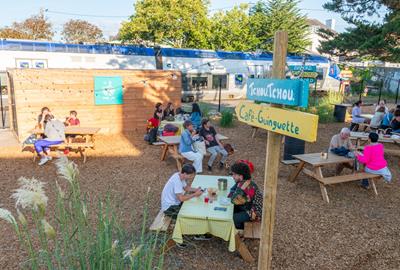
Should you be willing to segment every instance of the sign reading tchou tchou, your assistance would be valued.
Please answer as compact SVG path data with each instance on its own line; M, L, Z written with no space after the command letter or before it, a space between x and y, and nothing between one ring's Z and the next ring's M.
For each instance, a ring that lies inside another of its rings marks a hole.
M309 84L301 80L259 79L248 79L247 84L247 99L261 102L265 102L292 106L307 107L308 103L308 98Z

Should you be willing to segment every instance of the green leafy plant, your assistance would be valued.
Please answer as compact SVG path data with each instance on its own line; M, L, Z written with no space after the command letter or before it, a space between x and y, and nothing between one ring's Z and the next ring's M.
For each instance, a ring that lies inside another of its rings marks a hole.
M199 106L201 111L204 118L208 118L210 116L211 108L208 104L203 103L199 103Z
M232 127L233 125L233 112L229 110L223 110L221 114L220 125L223 127Z
M122 226L110 195L98 201L97 208L88 201L89 196L81 191L78 179L79 173L76 165L63 156L57 163L58 173L67 183L67 189L63 190L56 180L56 206L53 220L46 218L47 197L43 189L44 183L35 179L19 178L20 187L12 196L16 201L16 206L18 215L16 220L10 211L0 208L0 218L10 223L18 237L21 246L27 250L29 259L21 265L29 269L144 269L162 269L163 255L161 251L166 239L157 233L153 234L147 233L145 229L147 213L145 210L142 226L141 234L128 234ZM24 216L31 215L30 219Z

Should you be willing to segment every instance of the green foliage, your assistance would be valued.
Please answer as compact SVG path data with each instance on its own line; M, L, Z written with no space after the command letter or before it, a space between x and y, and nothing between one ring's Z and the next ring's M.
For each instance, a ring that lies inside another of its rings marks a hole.
M155 44L167 44L179 48L187 47L198 48L209 48L210 26L210 22L207 16L209 2L206 0L139 0L134 3L135 11L128 22L124 22L119 32L119 36L123 42L136 42L149 41Z
M327 96L318 99L315 103L316 104L310 104L308 108L302 110L310 113L315 114L319 116L319 123L325 123L334 122L335 119L333 115L334 109L334 104L337 104L342 103L343 95L342 97L341 93L330 91Z
M223 111L222 112L220 122L220 126L225 127L232 127L233 125L233 112L230 110L225 110Z
M208 118L210 116L211 108L208 104L204 103L198 103L199 106L201 111L204 118Z
M345 32L335 36L333 39L321 42L320 52L339 56L343 56L348 60L360 57L370 59L377 59L396 62L400 61L400 49L399 45L400 31L400 1L396 0L331 0L324 4L324 8L331 11L340 13L345 20L354 25L354 27L348 28ZM368 20L371 16L381 12L383 9L386 13L382 23L375 23Z
M117 208L110 196L99 200L97 207L89 201L89 195L82 193L78 179L79 174L76 165L64 157L57 162L58 173L65 180L67 188L63 189L56 183L56 200L54 218L48 222L46 218L46 212L47 198L42 187L43 183L34 179L20 179L21 187L13 195L17 202L17 206L21 206L26 214L30 214L31 218L25 218L24 214L18 210L18 216L17 220L7 215L7 220L13 227L18 237L21 246L27 250L30 259L21 264L30 269L115 269L119 270L128 269L162 269L163 257L162 248L166 239L158 234L150 234L145 231L147 212L144 213L141 234L130 234L123 228L120 218L117 214ZM0 208L0 218L4 218L6 210ZM138 221L132 221L127 224L134 224Z
M296 0L268 0L266 1L259 1L250 9L251 21L251 28L260 42L258 48L265 50L272 51L273 49L273 44L267 40L274 37L275 32L279 30L284 30L288 31L289 40L288 49L289 52L303 52L306 47L312 43L307 38L309 27L307 22L307 18L305 15L301 15L300 10L296 5L300 2Z
M250 18L248 14L248 5L243 4L239 6L235 6L232 10L226 11L222 11L215 13L211 20L211 33L212 31L211 40L212 48L217 50L238 51L248 51L253 50L259 41L250 27Z
M52 28L52 25L45 16L42 9L39 14L33 15L25 20L21 22L14 22L11 26L2 28L0 30L0 38L28 39L37 40L50 40L54 37L54 32Z

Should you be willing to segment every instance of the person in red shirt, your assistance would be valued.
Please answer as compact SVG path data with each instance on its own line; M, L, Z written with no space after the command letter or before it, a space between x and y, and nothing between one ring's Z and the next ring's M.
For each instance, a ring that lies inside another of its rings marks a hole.
M65 125L68 126L80 126L80 121L77 117L77 113L75 110L71 110L73 111L70 111L70 116L66 118ZM76 136L77 135L69 135L67 136L67 140L70 144ZM64 150L64 154L67 155L69 154L70 150L71 149L67 148Z
M80 121L77 117L77 112L75 110L71 110L73 111L70 111L70 116L66 118L66 120L65 124L68 126L80 126Z

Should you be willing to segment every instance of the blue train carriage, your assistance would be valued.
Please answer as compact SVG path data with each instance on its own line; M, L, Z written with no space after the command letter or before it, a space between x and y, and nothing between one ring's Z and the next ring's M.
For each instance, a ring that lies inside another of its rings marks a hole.
M182 71L183 85L182 96L182 100L186 102L196 100L218 100L220 86L222 99L241 99L245 98L247 78L257 78L268 77L272 64L272 54L268 53L254 54L250 53L184 49L162 48L163 61L162 65L164 70L178 70ZM318 74L316 86L318 90L329 90L326 81L331 79L327 76L329 65L329 60L325 57L314 55L306 55L305 62L305 66L315 66ZM302 66L304 61L304 56L296 55L288 55L288 65L298 66Z
M256 54L240 52L233 52L187 49L163 48L150 48L128 45L92 44L67 44L63 43L17 40L8 40L2 39L0 43L0 76L5 74L7 68L76 68L99 69L151 69L178 70L182 72L182 97L182 101L203 100L217 100L220 87L223 99L238 99L245 98L247 78L256 77L268 77L272 63L272 54L267 52ZM331 79L327 76L329 64L328 59L320 56L307 55L305 65L313 65L317 67L318 76L317 87L320 90L334 89ZM288 65L303 65L303 56L288 55Z

